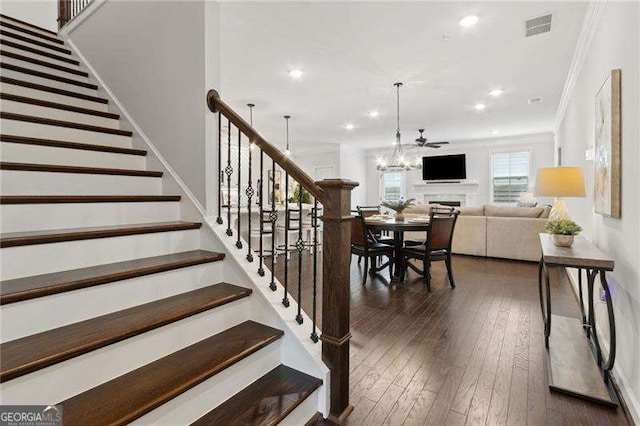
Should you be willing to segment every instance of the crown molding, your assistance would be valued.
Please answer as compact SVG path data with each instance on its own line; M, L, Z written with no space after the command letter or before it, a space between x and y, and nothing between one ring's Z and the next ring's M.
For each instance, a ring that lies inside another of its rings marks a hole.
M566 80L556 115L556 131L560 126L573 93L576 84L587 56L593 38L595 34L607 3L607 0L601 0L588 3L575 51L572 60Z

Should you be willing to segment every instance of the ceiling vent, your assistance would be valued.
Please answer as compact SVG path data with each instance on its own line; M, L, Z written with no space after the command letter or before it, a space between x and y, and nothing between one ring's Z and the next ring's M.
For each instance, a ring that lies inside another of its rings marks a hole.
M551 27L552 15L548 13L526 20L525 23L525 37L529 37L549 32L551 31Z

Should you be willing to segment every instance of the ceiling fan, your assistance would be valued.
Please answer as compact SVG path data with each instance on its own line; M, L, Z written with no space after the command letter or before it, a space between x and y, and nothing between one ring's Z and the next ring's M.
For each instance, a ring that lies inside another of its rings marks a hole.
M436 149L441 147L442 145L449 144L449 142L448 141L436 142L428 142L428 139L424 137L423 133L426 129L419 129L420 136L415 141L417 146L420 147L436 148Z

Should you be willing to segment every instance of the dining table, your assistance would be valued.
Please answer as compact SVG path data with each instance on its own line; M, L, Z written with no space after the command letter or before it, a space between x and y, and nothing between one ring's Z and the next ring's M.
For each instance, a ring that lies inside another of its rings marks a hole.
M365 223L367 230L374 231L385 231L393 233L394 259L394 268L390 278L392 283L398 283L403 281L404 277L404 260L402 254L402 250L404 246L404 233L412 231L420 232L424 232L426 241L426 234L429 230L430 226L428 217L406 218L402 221L396 221L395 218L380 218L370 217L365 219Z

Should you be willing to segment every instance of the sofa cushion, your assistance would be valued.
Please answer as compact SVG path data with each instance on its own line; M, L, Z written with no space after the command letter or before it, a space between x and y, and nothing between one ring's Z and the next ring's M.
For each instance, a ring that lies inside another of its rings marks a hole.
M460 216L484 216L484 206L481 206L477 207L460 207L456 209L460 212Z
M546 219L534 218L492 217L487 217L486 230L486 256L491 257L533 261L539 261L541 254L539 234L543 232L546 224Z
M429 214L431 205L427 204L416 204L412 206L411 206L404 210L405 216L406 214L417 215L427 215Z
M453 253L477 256L486 256L486 224L487 218L484 216L464 216L460 215L456 222L453 239L452 249Z
M543 206L543 211L539 217L540 218L549 218L550 212L552 208L552 207L548 205L544 205L546 206Z
M522 207L504 206L486 205L484 210L486 217L510 217L533 218L538 218L542 214L544 209L541 207Z

